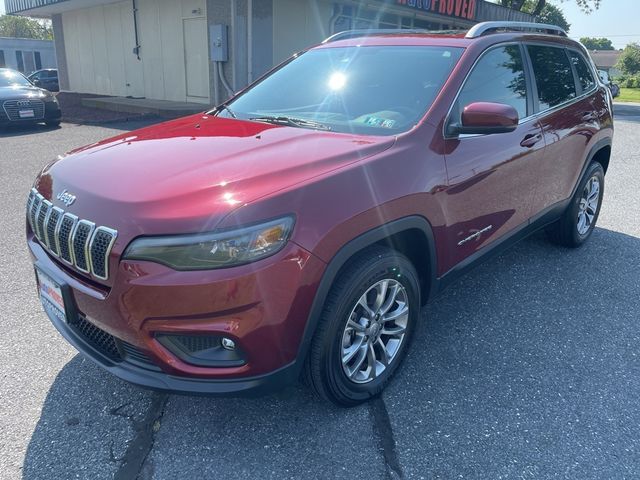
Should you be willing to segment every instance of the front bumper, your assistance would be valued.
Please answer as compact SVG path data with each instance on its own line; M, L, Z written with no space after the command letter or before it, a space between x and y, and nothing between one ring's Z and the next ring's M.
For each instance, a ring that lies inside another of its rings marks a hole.
M93 284L49 256L31 235L28 242L35 265L62 286L68 309L68 321L63 321L46 308L49 318L58 330L76 349L108 371L122 379L148 388L183 393L208 394L260 394L279 389L297 379L301 363L298 354L310 307L325 264L292 243L275 256L253 265L218 271L202 272L176 272L163 266L144 262L121 261L110 288ZM223 334L234 339L246 355L246 363L239 367L211 368L191 365L180 359L154 338L159 333L202 334ZM74 323L78 320L113 339L118 354L110 354L94 341L94 333L87 334Z

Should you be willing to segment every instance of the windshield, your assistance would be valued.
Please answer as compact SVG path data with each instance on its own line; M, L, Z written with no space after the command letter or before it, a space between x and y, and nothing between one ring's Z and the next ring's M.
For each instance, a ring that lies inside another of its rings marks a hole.
M0 87L23 86L31 86L32 84L20 73L15 71L9 70L0 70Z
M219 110L219 116L265 121L304 128L315 128L334 131L376 135L390 135L407 131L419 121L431 105L462 53L462 48L421 46L369 46L326 48L309 51L296 58Z

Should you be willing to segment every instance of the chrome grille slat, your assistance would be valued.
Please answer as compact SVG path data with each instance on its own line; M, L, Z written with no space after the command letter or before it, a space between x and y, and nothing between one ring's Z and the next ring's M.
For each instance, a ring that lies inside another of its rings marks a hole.
M86 273L90 273L90 269L88 259L88 248L91 237L95 228L95 224L85 220L81 220L77 223L72 236L71 245L73 262L78 269Z
M60 256L67 264L73 265L73 261L71 243L72 234L78 221L76 216L69 213L64 213L59 230L58 239L60 250Z
M102 261L103 258L108 257L107 252L110 252L117 237L117 233L115 230L105 227L97 227L91 239L89 246L89 262L93 275L101 279L106 280L108 277L108 261Z
M30 217L30 222L32 226L32 229L37 238L38 234L37 229L37 224L36 220L40 205L42 201L42 198L38 193L35 197L32 203L31 209L29 213Z
M3 108L7 116L10 121L27 121L40 120L44 119L45 109L44 102L41 100L35 99L23 100L8 100L3 103ZM29 118L20 118L19 114L20 110L34 110L34 116ZM18 103L26 103L23 105L18 106Z
M29 195L27 203L27 215L29 224L35 236L43 246L53 255L81 271L102 280L107 280L109 276L109 258L118 234L116 230L102 226L97 226L92 222L82 219L55 206L33 188Z
M46 245L45 232L45 221L47 217L48 212L52 205L48 200L42 200L38 212L36 220L37 228L37 236L40 241Z
M59 245L56 237L56 233L58 229L58 224L59 224L63 214L63 210L57 207L54 207L49 210L49 213L47 219L45 223L46 225L45 235L47 244L52 253L56 256L59 256Z

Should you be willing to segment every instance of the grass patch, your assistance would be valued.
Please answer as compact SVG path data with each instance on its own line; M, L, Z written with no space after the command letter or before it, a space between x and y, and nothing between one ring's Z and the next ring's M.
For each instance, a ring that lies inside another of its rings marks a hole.
M620 88L620 95L613 100L619 102L633 102L640 103L640 88Z

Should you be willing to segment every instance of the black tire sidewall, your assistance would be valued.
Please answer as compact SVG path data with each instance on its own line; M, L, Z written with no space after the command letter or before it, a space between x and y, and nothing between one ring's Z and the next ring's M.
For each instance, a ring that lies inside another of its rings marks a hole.
M594 161L588 168L582 180L579 185L573 200L571 207L568 212L569 216L564 220L568 223L567 227L571 227L572 239L576 245L580 245L585 242L591 235L595 228L603 201L604 191L605 186L604 179L604 170L600 163ZM596 174L600 183L600 190L598 204L594 218L590 227L586 234L582 235L578 232L577 226L578 216L582 194L587 183Z
M403 256L391 254L380 258L355 274L350 280L349 285L344 291L334 309L330 313L330 323L323 350L325 354L323 360L324 380L334 396L341 404L357 404L379 394L384 388L401 363L411 342L420 314L420 298L418 277L411 263ZM358 384L349 380L343 370L340 356L342 336L349 315L356 302L372 285L385 278L392 278L400 282L406 290L409 306L409 317L406 334L399 351L390 366L378 377L372 381L364 384Z

